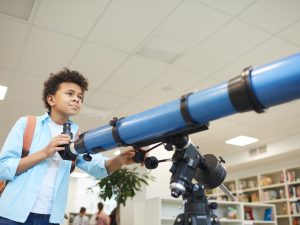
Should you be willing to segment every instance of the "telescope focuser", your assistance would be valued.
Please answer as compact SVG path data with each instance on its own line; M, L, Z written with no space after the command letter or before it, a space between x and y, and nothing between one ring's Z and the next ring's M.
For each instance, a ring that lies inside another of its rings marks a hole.
M69 144L66 144L62 146L66 149L63 151L58 151L59 154L63 160L68 160L72 161L76 159L77 155L73 154L70 150ZM62 134L68 134L71 140L73 139L73 133L71 131L71 124L68 122L63 124L63 130Z

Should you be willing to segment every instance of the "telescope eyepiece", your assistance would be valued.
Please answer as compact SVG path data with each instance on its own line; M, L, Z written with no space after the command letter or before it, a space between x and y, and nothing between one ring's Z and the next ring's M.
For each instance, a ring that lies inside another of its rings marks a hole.
M71 123L67 122L68 123L64 123L63 126L63 130L62 134L68 134L69 135L71 140L73 139L73 135L71 131Z

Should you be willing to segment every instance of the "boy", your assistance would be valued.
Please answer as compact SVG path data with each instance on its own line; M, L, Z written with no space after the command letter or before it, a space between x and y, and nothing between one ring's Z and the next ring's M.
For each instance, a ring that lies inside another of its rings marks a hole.
M56 74L51 74L48 80L44 82L43 101L49 112L36 118L36 124L35 131L28 156L21 158L24 130L27 122L27 118L23 117L18 120L11 130L3 146L0 156L0 179L9 181L0 199L0 224L10 225L21 224L31 225L34 224L44 225L53 224L58 224L63 222L67 198L69 179L69 175L72 162L67 160L63 160L57 152L65 149L60 146L70 143L70 137L66 134L61 134L63 129L63 125L66 121L71 123L71 132L76 135L78 131L78 125L69 120L69 117L78 114L83 102L84 93L88 88L87 80L79 73L65 68ZM133 163L134 150L128 150L112 159L108 159L99 154L93 155L92 161L88 162L83 159L81 155L77 156L76 166L93 176L100 179L118 169L123 165L128 165Z

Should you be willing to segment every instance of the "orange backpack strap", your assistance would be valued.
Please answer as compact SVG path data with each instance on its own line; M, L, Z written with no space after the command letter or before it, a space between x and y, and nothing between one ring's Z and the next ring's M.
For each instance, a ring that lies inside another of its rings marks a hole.
M35 129L36 125L36 117L34 116L27 116L27 123L24 132L23 138L23 142L22 157L24 157L28 155L29 154L29 150L31 145L34 134Z
M29 151L33 137L35 129L36 123L36 117L34 116L27 116L26 126L24 131L23 138L23 143L22 154L21 156L22 158L28 155L29 153ZM0 197L3 192L8 182L9 181L4 180L0 180Z

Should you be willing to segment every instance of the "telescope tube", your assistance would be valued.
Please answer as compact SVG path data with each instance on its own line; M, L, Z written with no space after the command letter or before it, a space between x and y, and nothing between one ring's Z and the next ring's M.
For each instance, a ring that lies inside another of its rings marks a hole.
M242 75L231 80L201 91L186 96L186 103L185 111L194 124L204 124L214 120L234 114L238 112L243 112L253 110L257 112L262 112L266 108L300 98L300 53L278 60L269 64L254 68L250 68L243 71ZM82 134L77 141L71 144L70 148L72 153L81 154L86 153L93 154L115 148L121 145L134 145L141 142L166 136L173 132L181 132L190 126L186 121L181 110L182 102L181 98L133 115L115 121L113 125L105 125L95 129L90 130Z

